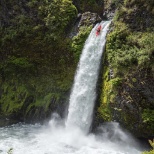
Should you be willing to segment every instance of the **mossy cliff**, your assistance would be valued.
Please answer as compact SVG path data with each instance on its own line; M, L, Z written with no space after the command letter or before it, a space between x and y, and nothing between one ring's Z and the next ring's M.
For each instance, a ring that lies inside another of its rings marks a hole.
M72 29L78 18L77 16L78 12L75 6L73 5L71 0L56 0L52 1L48 0L34 0L18 2L10 0L6 1L2 0L0 5L1 9L0 16L1 19L0 24L0 35L2 36L0 40L0 115L0 126L1 126L21 121L31 122L42 121L45 119L50 118L51 114L56 111L62 116L64 116L66 107L68 104L68 99L79 57L85 41L98 17L97 14L88 12L82 15L77 35L70 38L68 33L71 33ZM86 17L86 23L84 20ZM91 19L93 17L93 22Z
M123 0L119 4L117 0L117 9L112 23L110 32L107 38L105 57L103 63L102 89L102 93L100 97L101 104L98 109L98 119L102 119L105 121L110 121L115 120L119 122L123 126L139 137L146 137L154 135L154 69L154 21L153 17L154 13L153 6L153 1L131 0Z
M55 0L51 2L50 0L34 0L18 2L10 0L6 1L1 0L1 10L0 15L1 19L0 26L0 35L2 36L0 42L1 45L0 50L0 119L0 126L12 122L13 120L24 121L42 120L50 116L52 112L56 110L63 111L65 103L71 87L76 66L75 59L71 47L72 41L65 36L69 30L70 25L72 25L76 19L77 15L77 10L70 0Z

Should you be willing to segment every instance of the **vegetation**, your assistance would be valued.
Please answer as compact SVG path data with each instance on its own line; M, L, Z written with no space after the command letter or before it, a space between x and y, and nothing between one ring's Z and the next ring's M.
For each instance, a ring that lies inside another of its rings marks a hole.
M154 50L153 46L154 42L153 33L154 24L152 8L150 8L152 2L139 0L137 1L129 0L119 1L117 0L108 2L108 5L114 5L118 9L111 25L111 30L107 37L107 40L105 58L103 64L102 89L102 93L100 97L100 101L101 103L98 109L99 116L106 121L117 120L125 127L135 134L143 136L150 135L154 134L153 127L153 102L152 93L148 92L152 85L153 80L154 56ZM144 22L148 20L148 24ZM141 14L146 14L142 17ZM132 116L130 117L130 112Z
M0 29L0 35L3 36L0 40L1 47L0 50L0 105L0 115L23 119L26 114L30 112L35 112L34 109L42 107L42 111L53 110L56 106L54 103L60 102L60 99L65 100L65 96L71 87L76 65L74 61L74 54L71 48L72 41L66 37L68 30L75 20L77 15L77 8L73 5L71 0L34 0L19 2L9 0L2 2L0 16L2 17Z
M149 151L146 151L141 154L154 154L154 138L152 142L152 140L149 140L150 145L152 146L153 150Z
M86 26L81 26L79 30L79 32L76 37L75 35L72 40L72 50L74 54L74 56L77 62L79 59L79 57L83 48L85 41L89 34L92 28L92 25L88 27Z
M16 119L21 121L29 118L30 120L36 119L40 120L50 116L51 112L55 110L61 106L61 111L65 103L72 84L77 63L85 41L89 34L93 26L81 26L78 35L72 39L68 38L68 34L77 17L77 8L73 5L71 0L36 0L24 1L19 3L11 0L7 1L3 1L1 7L0 17L2 17L0 29L0 35L3 36L0 41L1 46L0 51L0 85L1 83L0 92L0 115L8 117L11 119ZM92 2L88 1L88 5L94 5L95 1Z
M108 57L107 57L109 62L112 62L112 65L117 67L120 68L124 67L126 69L127 66L130 66L129 67L138 65L139 68L145 67L146 66L153 65L153 48L152 44L154 43L154 40L152 36L154 35L153 33L146 31L148 32L131 32L131 31L126 25L126 24L119 22L115 22L115 27L114 31L109 34L107 47L108 53Z

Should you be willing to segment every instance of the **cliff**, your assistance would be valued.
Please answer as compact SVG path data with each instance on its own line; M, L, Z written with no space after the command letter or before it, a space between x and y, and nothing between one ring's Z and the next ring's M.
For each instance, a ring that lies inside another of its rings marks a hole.
M0 41L1 46L0 49L0 118L0 125L8 124L20 121L41 121L50 117L51 113L57 110L61 115L69 94L70 87L71 87L76 66L74 55L71 46L71 39L67 38L67 33L69 30L70 25L72 25L76 19L77 15L77 10L70 0L56 0L51 3L50 1L35 0L18 2L10 0L6 1L1 0L1 7L0 18L2 19L0 23L0 34L2 37Z
M153 33L154 26L154 22L153 18L154 12L153 7L152 7L154 3L151 1L145 1L139 0L135 1L131 0L131 1L125 0L127 1L121 2L116 4L116 9L114 18L112 23L110 32L107 38L106 50L103 64L102 87L102 93L100 99L101 103L98 109L98 118L102 119L102 117L104 121L118 121L122 126L126 128L139 137L146 137L154 135L154 69L154 50L153 46L154 42L154 31Z

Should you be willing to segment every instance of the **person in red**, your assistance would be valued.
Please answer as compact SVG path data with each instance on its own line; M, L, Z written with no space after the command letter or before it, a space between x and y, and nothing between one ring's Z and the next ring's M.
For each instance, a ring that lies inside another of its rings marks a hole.
M102 27L101 26L100 24L97 28L96 33L96 35L97 37L100 33Z

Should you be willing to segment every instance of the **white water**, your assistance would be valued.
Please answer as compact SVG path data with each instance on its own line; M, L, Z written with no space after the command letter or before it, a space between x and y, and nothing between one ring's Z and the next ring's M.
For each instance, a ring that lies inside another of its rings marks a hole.
M48 126L42 126L38 124L34 125L24 125L18 124L10 127L0 128L0 154L7 154L7 153L11 147L13 150L13 154L141 154L140 150L137 150L138 146L136 142L132 138L122 131L117 123L111 123L99 128L100 133L94 134L85 135L81 130L76 128L71 130L67 129L61 124L63 122L52 119Z
M38 124L34 125L27 125L19 124L7 127L0 128L0 154L7 154L8 150L12 148L12 153L15 154L138 154L142 153L138 149L138 145L131 136L126 133L122 131L117 123L109 123L99 128L97 134L90 134L86 135L89 129L91 123L93 108L95 100L95 91L99 66L100 61L103 50L102 50L105 43L105 37L109 23L108 22L102 23L104 28L99 37L95 37L96 26L92 31L86 43L82 54L73 89L70 99L70 104L68 118L66 125L66 128L64 122L59 118L57 114L54 114L52 120L46 125L42 126Z
M66 122L67 127L78 127L83 130L86 134L88 132L91 124L94 105L96 97L96 85L98 77L98 72L102 55L106 40L106 36L110 22L101 22L102 30L101 29L100 35L96 36L96 30L98 25L95 26L91 32L86 42L83 50L81 56L77 71L75 78L74 84L70 98L69 107L69 111L68 115L67 124Z

